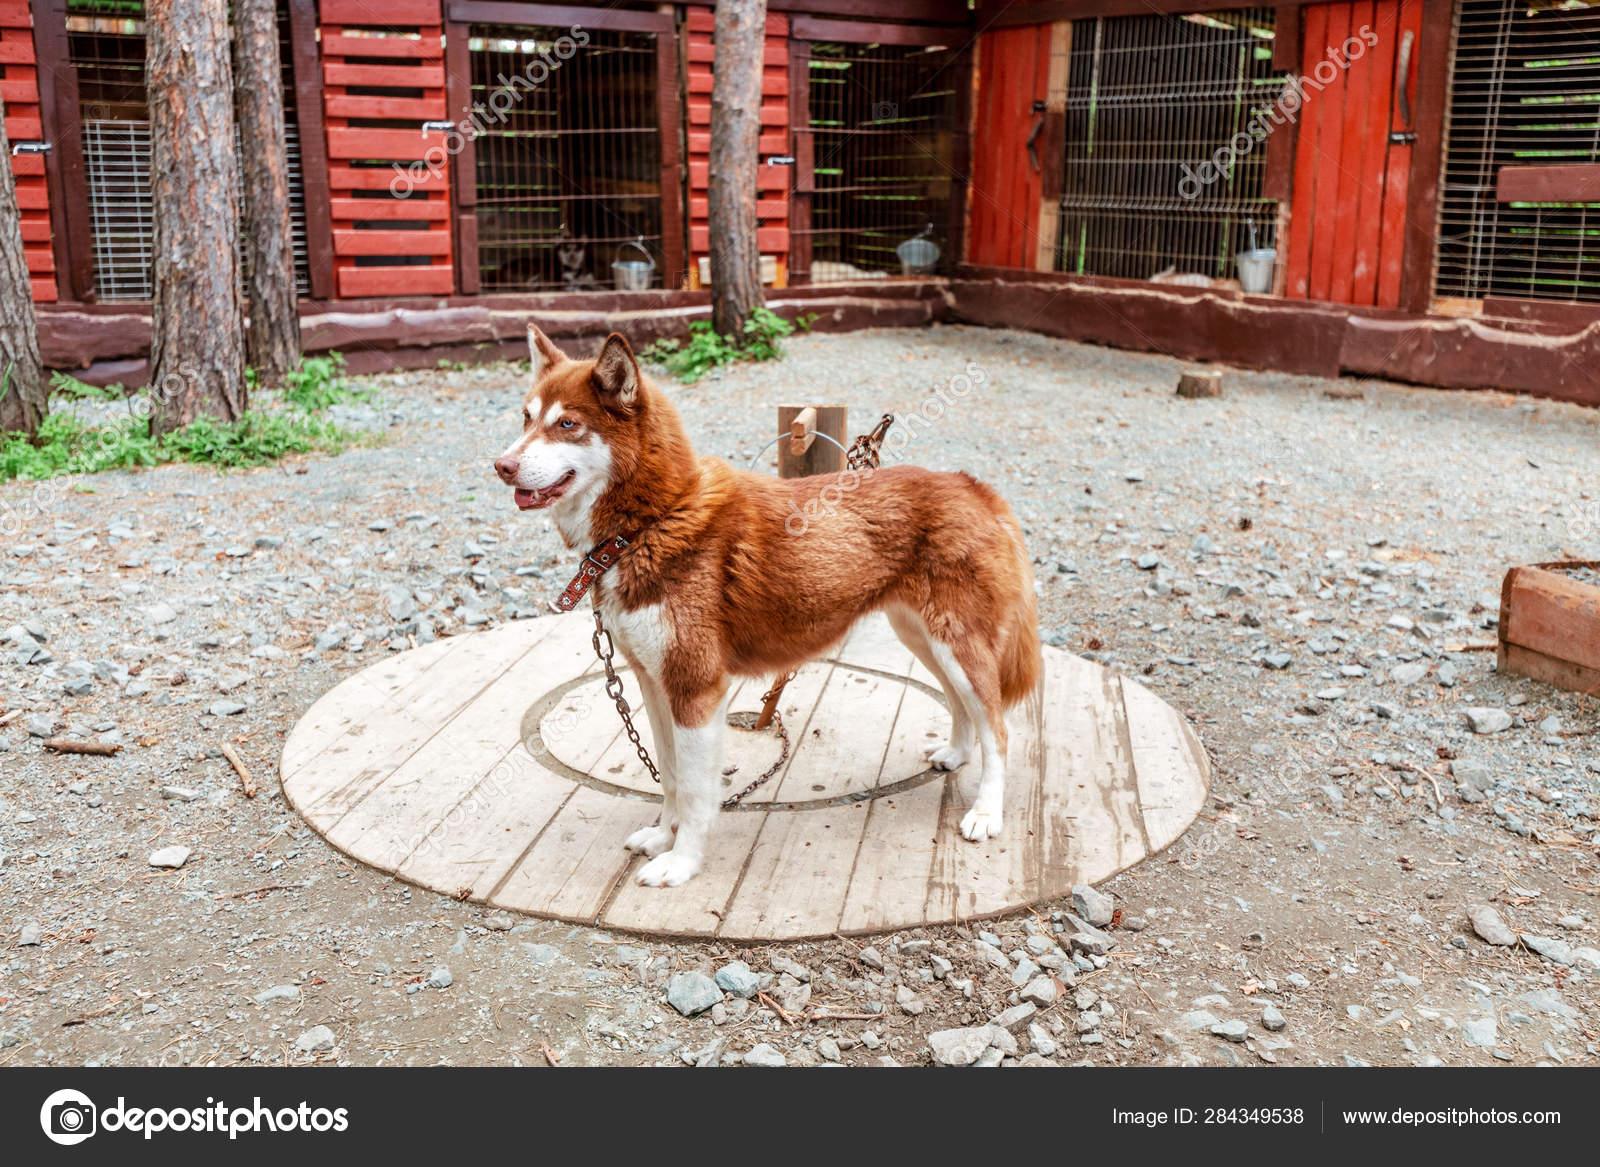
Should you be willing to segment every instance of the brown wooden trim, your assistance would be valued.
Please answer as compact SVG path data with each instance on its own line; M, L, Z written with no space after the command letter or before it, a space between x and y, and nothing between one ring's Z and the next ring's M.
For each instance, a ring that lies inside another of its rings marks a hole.
M80 99L76 71L70 60L66 23L66 0L35 0L33 11L33 33L37 61L36 74L43 134L52 145L45 161L58 299L67 302L94 302L96 296L86 171L82 148Z
M791 194L789 219L790 245L787 280L791 286L809 284L813 259L812 230L812 198L815 190L814 159L815 135L810 129L809 90L811 50L809 42L798 38L789 40L789 110L792 150L796 160L793 173L794 188Z
M932 45L949 43L955 30L948 27L934 27L889 23L846 21L797 14L792 20L791 37L796 40L824 42L869 43L904 45Z
M1417 137L1412 150L1399 306L1412 312L1425 313L1431 303L1438 214L1438 199L1444 152L1444 125L1454 23L1454 0L1419 0L1423 5L1418 51L1413 68L1415 79L1414 127Z
M599 7L585 7L520 3L509 0L448 0L445 14L450 22L533 26L578 27L605 30L671 33L676 28L673 14L651 11L636 11Z
M1279 3L1275 10L1273 55L1272 64L1274 69L1285 73L1298 71L1301 64L1303 32L1301 6L1297 3Z
M309 291L312 299L329 299L335 294L334 257L320 52L317 40L318 17L316 0L289 0L291 46L305 223Z
M772 12L787 12L861 19L879 19L901 21L909 23L933 23L971 26L974 14L967 8L965 0L768 0L768 10ZM681 4L705 4L709 0L673 0Z
M448 21L444 27L445 35L444 57L446 80L446 117L456 125L460 149L451 163L453 204L458 208L475 207L477 199L475 151L475 139L471 129L471 67L468 40L469 25Z
M1502 166L1497 173L1497 201L1502 203L1519 202L1600 202L1600 163L1533 166Z
M1578 331L1600 322L1600 304L1503 297L1486 297L1482 304L1482 315L1487 318L1533 321Z
M959 51L952 67L954 72L957 104L956 123L958 130L954 137L952 165L954 172L946 233L946 262L950 267L965 261L965 234L970 211L969 198L972 164L974 52L970 43Z
M1011 0L986 0L976 11L976 27L981 30L1049 23L1060 20L1129 15L1180 14L1234 10L1249 6L1238 0L1033 0L1026 2ZM1297 8L1327 0L1276 0L1274 6L1280 8Z
M476 212L469 209L458 212L453 223L453 245L456 286L459 294L473 296L481 291L478 243L478 225Z
M680 58L675 16L664 12L672 27L656 35L658 116L659 120L663 288L674 291L686 285L685 183L686 177L682 161Z

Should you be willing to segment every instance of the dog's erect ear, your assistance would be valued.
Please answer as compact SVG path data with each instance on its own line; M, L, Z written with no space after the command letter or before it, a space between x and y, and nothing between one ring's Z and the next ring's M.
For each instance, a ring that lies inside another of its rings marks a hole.
M550 368L567 360L566 355L531 321L527 325L528 343L533 377L536 381Z
M635 357L626 339L618 332L608 335L592 372L595 384L604 404L621 410L631 409L637 398L640 375Z

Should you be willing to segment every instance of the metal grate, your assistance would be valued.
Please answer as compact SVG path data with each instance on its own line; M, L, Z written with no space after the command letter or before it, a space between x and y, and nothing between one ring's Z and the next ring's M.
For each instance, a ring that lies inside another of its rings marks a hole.
M1600 302L1600 203L1498 203L1496 196L1497 173L1502 166L1600 163L1600 7L1530 8L1524 0L1466 0L1458 7L1435 267L1435 295L1451 297L1534 297L1572 302Z
M814 133L814 190L811 213L812 282L855 279L869 273L900 273L902 264L895 248L910 239L926 235L940 248L940 267L949 266L945 236L955 184L955 152L959 103L955 87L957 51L947 46L816 43L811 44L809 83L809 125Z
M645 259L630 243L641 240L656 268L650 273L650 286L661 286L661 170L655 33L589 29L587 45L549 71L542 85L507 88L507 80L525 77L534 61L559 59L553 51L566 28L472 26L469 43L473 103L482 130L475 136L478 243L481 287L484 291L550 289L580 290L613 287L612 262Z
M152 299L153 225L149 189L150 136L145 78L145 33L140 0L70 0L68 22L70 58L78 77L97 295L102 301ZM280 55L283 65L285 120L292 236L298 293L309 295L304 202L287 7L279 4Z
M1203 167L1283 93L1284 77L1271 68L1275 10L1255 8L1190 16L1145 15L1074 21L1066 106L1066 148L1061 221L1060 270L1083 274L1144 280L1167 271L1222 279L1232 276L1236 253L1254 246L1274 246L1277 201L1262 196L1265 146L1237 153L1212 182L1185 180L1208 173Z

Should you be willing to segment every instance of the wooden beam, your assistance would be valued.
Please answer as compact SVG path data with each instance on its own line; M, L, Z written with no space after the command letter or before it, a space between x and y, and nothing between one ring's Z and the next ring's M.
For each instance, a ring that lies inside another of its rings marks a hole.
M675 27L675 18L668 13L511 2L507 0L449 0L446 6L447 19L451 22L531 26L580 27L587 29L671 33Z
M685 222L685 176L681 162L682 154L680 59L675 17L671 12L662 12L669 23L667 30L656 34L657 98L660 139L660 200L663 289L672 290L687 286Z
M798 15L793 18L791 35L793 39L817 42L834 42L907 45L935 45L952 43L954 29L946 27L913 26L905 24L838 20L812 16Z
M1423 4L1417 50L1412 69L1415 78L1414 129L1417 136L1413 147L1407 199L1405 241L1399 307L1416 313L1426 312L1431 302L1438 199L1443 159L1443 140L1454 18L1454 0L1413 0Z
M1600 163L1535 166L1504 166L1499 169L1497 179L1497 201L1501 203L1524 202L1600 202Z
M317 41L318 16L316 0L289 0L292 69L301 166L301 180L304 209L309 293L312 299L329 299L335 295L334 260L321 61Z
M1019 3L1012 0L983 0L976 13L976 27L980 30L1049 23L1059 20L1082 20L1096 17L1162 14L1185 14L1237 10L1244 6L1237 0L1101 0L1031 0ZM1281 11L1285 8L1297 8L1326 0L1279 0L1273 5Z
M86 172L83 153L81 111L76 69L70 62L66 17L66 0L38 0L34 5L34 42L38 60L36 75L44 137L52 146L45 158L58 297L61 302L94 302L96 294Z
M787 436L778 443L779 462L778 473L780 478L794 478L842 471L845 467L845 456L841 447L846 445L847 411L844 405L823 405L819 406L779 406L779 431ZM833 441L811 439L798 454L794 449L793 427L802 417L808 420L807 432L831 437Z

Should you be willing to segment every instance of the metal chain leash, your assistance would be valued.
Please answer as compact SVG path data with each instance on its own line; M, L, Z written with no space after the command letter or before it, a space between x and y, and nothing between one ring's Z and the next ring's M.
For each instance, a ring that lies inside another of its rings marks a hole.
M604 626L596 595L594 606L595 631L592 637L593 649L605 668L606 679L605 692L613 700L627 736L653 780L660 785L660 774L633 723L630 707L623 694L623 684L613 665L614 642ZM795 670L776 680L762 697L763 706L772 705L772 723L781 744L780 756L764 773L745 788L721 802L723 808L732 808L771 779L785 765L791 750L790 736L775 703L795 674ZM856 437L847 453L847 467L856 471L879 468L882 444L894 420L894 414L885 413L871 432Z

